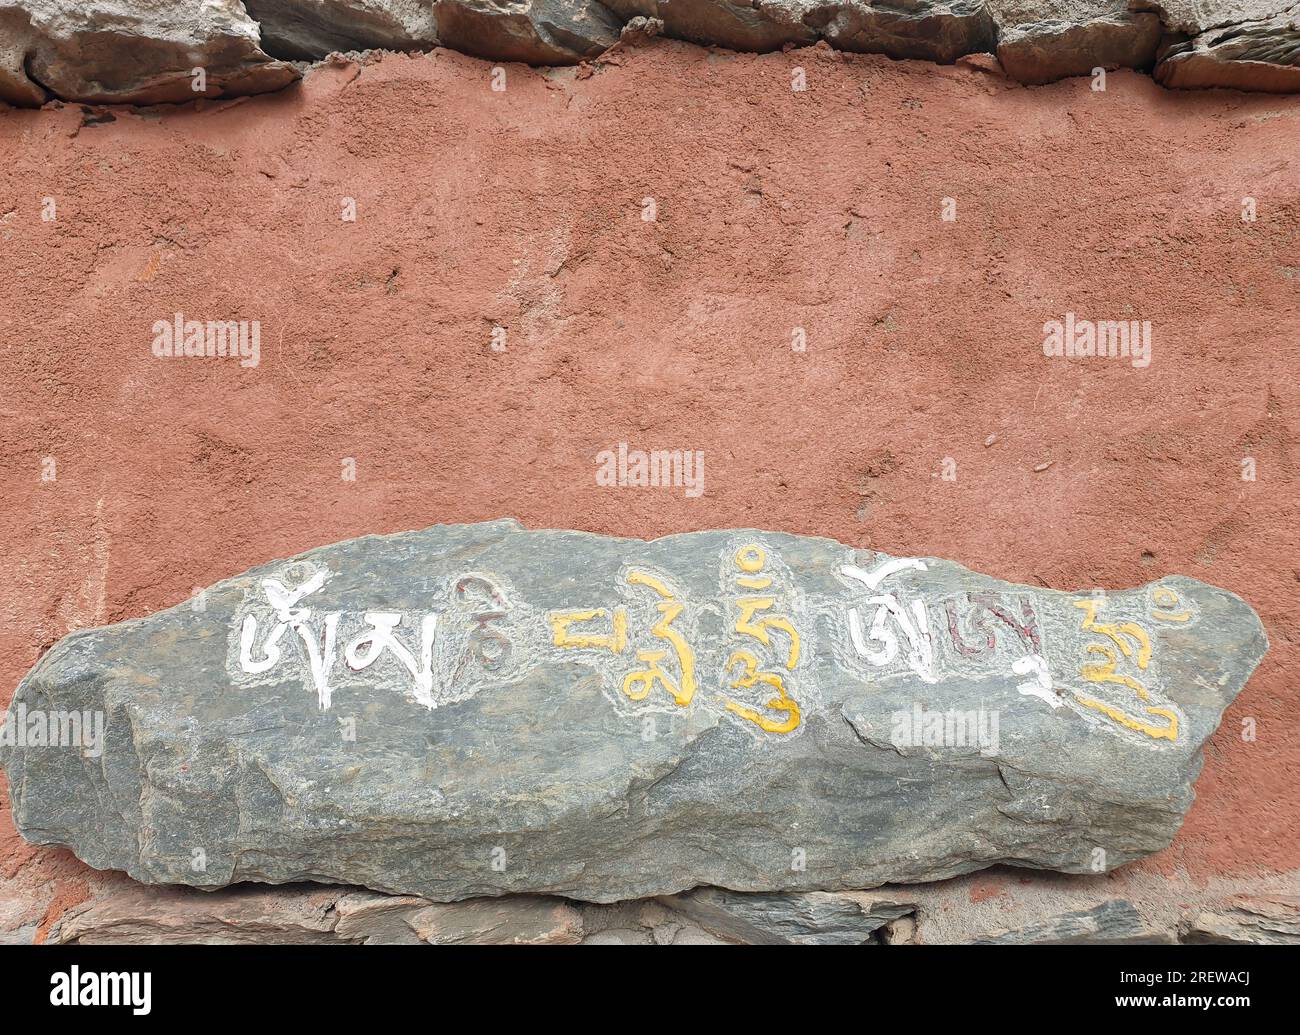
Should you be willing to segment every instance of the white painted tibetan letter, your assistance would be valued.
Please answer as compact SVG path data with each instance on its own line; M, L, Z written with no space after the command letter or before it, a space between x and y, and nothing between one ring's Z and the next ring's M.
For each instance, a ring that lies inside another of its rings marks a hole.
M309 622L312 612L310 608L296 608L298 602L321 587L328 577L328 571L321 570L296 589L290 590L276 578L263 580L262 587L267 600L275 610L277 619L263 646L264 658L255 661L251 654L256 641L257 621L255 614L246 615L241 626L239 663L245 673L258 674L268 671L280 661L281 651L278 642L287 628L292 628L304 644L320 708L327 711L332 703L328 676L335 659L335 636L341 612L326 613L323 641L312 631Z
M1045 659L1040 654L1031 654L1022 657L1013 662L1012 669L1015 674L1032 676L1029 680L1018 685L1018 692L1023 695L1036 697L1047 702L1054 709L1062 707L1064 703L1054 691L1051 676Z
M402 614L385 612L367 612L363 619L373 628L358 635L346 648L345 655L348 666L355 671L365 670L388 649L410 673L415 683L414 695L416 700L430 709L436 707L437 701L433 693L433 677L432 656L438 616L434 614L425 615L421 625L420 656L418 662L414 654L396 638L395 630L402 620Z
M860 610L856 604L848 608L847 614L851 641L858 654L877 667L888 665L898 654L900 646L898 636L890 627L890 618L902 633L908 645L905 661L909 668L928 684L938 681L934 669L934 653L927 608L923 600L912 601L910 614L893 593L871 596L862 603L877 607L869 631L865 633ZM916 559L894 558L885 561L868 571L853 565L843 565L840 573L875 591L887 577L905 570L926 570L925 562Z

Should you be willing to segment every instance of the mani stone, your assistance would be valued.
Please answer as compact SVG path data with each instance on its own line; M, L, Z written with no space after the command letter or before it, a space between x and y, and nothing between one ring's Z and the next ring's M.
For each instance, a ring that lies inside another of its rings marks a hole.
M54 646L19 685L0 739L16 827L30 842L65 845L94 868L123 870L141 882L215 888L242 881L341 883L444 902L510 893L551 894L598 902L678 893L702 885L758 892L835 891L943 879L999 863L1085 874L1103 872L1168 846L1191 803L1203 745L1267 648L1260 620L1236 595L1177 575L1128 591L1061 592L1001 582L941 559L893 557L819 538L752 530L699 531L646 542L564 530L531 531L507 520L351 540L264 565L147 618L72 633Z

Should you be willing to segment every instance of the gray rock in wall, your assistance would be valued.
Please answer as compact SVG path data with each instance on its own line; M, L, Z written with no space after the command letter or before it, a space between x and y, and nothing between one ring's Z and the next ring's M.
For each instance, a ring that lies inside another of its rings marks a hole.
M701 888L666 900L666 905L700 923L702 927L744 944L868 944L879 929L916 911L916 904L899 895L870 892L829 892L746 894L715 888Z
M668 894L707 884L748 891L843 890L938 879L1001 863L1082 873L1102 872L1168 845L1190 803L1204 743L1267 647L1260 620L1236 595L1178 576L1127 592L1064 593L1002 583L943 560L889 557L821 539L749 530L698 532L646 542L567 531L526 531L510 520L347 541L260 567L151 617L71 634L52 648L20 685L0 738L16 827L30 841L67 845L91 866L123 870L142 882L217 887L240 881L344 883L445 901L515 892L548 893L601 902Z
M431 905L428 901L415 896L391 896L365 891L354 891L340 897L333 906L337 918L333 931L340 940L351 941L369 945L422 944L422 939L406 919ZM210 897L214 893L204 893Z
M0 4L0 100L12 105L32 107L39 106L45 102L48 96L45 89L30 78L26 65L29 54L33 46L34 32L28 12L16 6Z
M638 15L662 20L664 36L704 45L714 45L745 52L770 52L788 44L809 45L819 37L812 27L804 24L804 16L812 5L806 0L775 0L769 3L733 2L729 0L601 0L625 22Z
M441 45L486 59L548 65L568 65L597 56L618 41L622 22L603 5L583 0L434 0Z
M559 900L526 895L495 899L481 899L470 902L430 905L408 917L406 921L422 942L435 945L466 944L577 944L584 934L581 916L574 907Z
M927 60L949 64L966 54L993 51L997 28L987 4L982 0L909 0L895 4L872 4L848 0L844 2L814 4L804 21L818 28L820 35L836 48L854 52L883 54L891 57Z
M1190 917L1183 926L1181 941L1194 944L1274 944L1300 945L1300 896L1272 895L1241 895L1215 909L1203 910Z
M321 59L331 53L375 49L399 51L431 49L438 41L436 22L429 0L243 0L248 14L260 24L262 48L269 54L288 59Z
M333 906L340 893L337 889L313 888L266 889L249 886L231 889L219 895L198 894L190 889L122 887L69 910L50 931L51 944L335 944Z
M1196 26L1211 19L1185 15L1176 23L1196 33L1188 38L1174 38L1162 48L1155 74L1157 80L1167 86L1184 89L1217 87L1280 93L1300 92L1300 3L1283 8L1279 3L1252 5L1256 8L1276 8L1270 13L1258 11L1259 17L1201 29Z
M253 94L278 90L299 77L292 65L272 59L260 49L258 27L238 0L214 0L201 4L181 4L163 0L0 0L0 101L18 105L40 105L50 96L88 102L145 104L190 101L197 97ZM206 78L205 90L195 91L192 71L201 67Z
M263 48L278 57L298 59L322 59L330 53L369 50L418 51L440 46L492 60L524 62L539 65L569 65L596 56L617 42L624 21L596 0L244 0L249 14L261 23Z
M1194 35L1211 29L1239 23L1266 19L1293 5L1295 0L1128 0L1130 9L1137 11L1149 11L1158 13L1167 32Z
M50 941L59 944L531 944L574 944L582 938L582 920L576 909L562 900L520 896L438 905L415 896L389 896L337 888L303 887L272 889L243 886L212 894L177 888L144 888L134 885L104 890L89 902L72 907L50 930Z
M1157 14L1129 12L1125 0L989 0L999 27L997 57L1008 75L1027 84L1044 84L1070 76L1088 75L1097 67L1105 69L1152 67L1162 32Z

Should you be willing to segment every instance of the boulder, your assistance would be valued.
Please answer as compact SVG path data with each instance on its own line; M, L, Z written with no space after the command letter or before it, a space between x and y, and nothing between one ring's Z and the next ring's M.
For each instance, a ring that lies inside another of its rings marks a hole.
M37 106L51 97L96 103L133 103L186 102L196 98L253 94L277 90L300 77L294 66L271 58L259 47L259 28L238 0L210 0L202 4L179 5L167 0L0 0L0 99L16 105Z
M847 2L816 4L805 18L806 22L817 27L821 36L835 48L853 52L882 54L895 58L909 58L949 64L968 54L994 51L997 28L985 0L904 0L898 3L873 4L852 0Z
M1157 80L1168 87L1184 89L1217 87L1276 93L1300 92L1300 4L1257 1L1224 7L1184 2L1162 4L1168 28L1177 33L1162 46L1154 73Z
M1111 70L1119 68L1149 69L1154 63L1162 31L1157 14L1129 12L1125 0L989 0L999 28L997 54L1004 71L1013 78L1028 84L1044 84L1071 76L1090 75L1096 67Z
M287 59L321 59L331 53L384 49L394 51L428 50L437 44L436 22L429 0L244 0L244 6L250 17L260 23L262 47L268 54Z
M126 871L138 881L215 888L242 881L342 883L445 901L519 891L603 902L676 893L701 885L767 892L851 890L945 878L1000 863L1078 873L1100 873L1168 846L1191 802L1203 745L1267 648L1259 618L1234 594L1176 575L1131 591L1074 593L1011 585L935 558L896 558L823 539L752 530L697 531L648 542L569 531L528 531L508 520L349 540L257 568L150 617L74 632L56 644L19 685L0 737L16 829L31 842L66 845L93 867Z
M602 4L581 0L433 0L440 42L444 46L472 55L496 61L512 61L538 65L571 65L596 56L618 42L623 23Z

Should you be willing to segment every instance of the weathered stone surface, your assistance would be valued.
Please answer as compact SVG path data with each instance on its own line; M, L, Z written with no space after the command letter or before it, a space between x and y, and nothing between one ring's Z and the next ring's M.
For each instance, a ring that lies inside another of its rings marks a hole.
M817 892L790 894L746 894L715 888L703 888L666 900L666 904L697 921L706 929L735 941L752 944L867 944L882 927L915 911L916 905L899 896L864 892Z
M281 89L300 75L291 65L273 59L260 49L258 27L238 0L218 0L196 5L178 5L168 0L0 0L0 100L19 105L37 105L52 96L64 99L108 103L187 102L197 97L253 94ZM207 88L196 92L191 72L198 66L204 70Z
M916 917L912 915L906 915L884 925L880 930L877 936L881 945L902 945L915 944L917 940L917 928Z
M1096 68L1151 68L1161 36L1160 19L1153 13L1130 13L1125 0L989 0L999 27L997 56L1007 74L1022 82L1039 85L1066 77L1090 74Z
M580 942L584 945L617 946L628 945L650 945L655 944L648 932L636 929L611 928L585 937Z
M577 944L582 938L582 919L574 908L557 900L525 895L493 900L478 900L447 905L432 905L411 916L406 920L422 941L431 944Z
M229 889L219 895L198 894L187 889L127 887L115 891L64 918L51 940L61 944L326 944L338 941L333 932L335 921L330 911L340 892L326 889L267 889L251 887Z
M1169 933L1148 931L1134 906L1129 901L1113 900L1088 910L1067 913L1028 926L973 939L973 944L1061 944L1170 943L1175 940Z
M391 896L367 891L312 887L270 889L247 885L208 892L174 888L146 888L123 881L106 888L85 903L73 908L52 928L49 941L58 944L363 944L367 945L474 944L575 944L583 938L583 920L576 909L561 899L522 895L438 905L417 896ZM21 917L27 924L5 931L5 900L0 896L0 942L30 943L36 926L29 909Z
M745 52L768 52L789 44L808 45L819 37L812 27L804 24L804 18L812 5L802 0L776 0L759 4L720 0L601 0L624 21L640 16L658 19L663 23L662 35L703 45L714 45Z
M262 48L269 54L286 59L320 59L331 53L375 49L402 51L430 49L437 44L436 20L429 0L243 0L248 14L260 24Z
M437 905L419 896L393 896L356 889L301 886L273 889L244 885L211 891L143 888L118 874L92 879L89 897L63 910L52 909L49 895L0 880L0 944L32 944L42 926L53 944L344 944L389 945L521 943L608 945L757 944L944 944L1134 943L1293 944L1300 942L1300 898L1281 892L1244 892L1225 898L1212 893L1181 914L1165 888L1139 912L1128 899L1110 893L1127 882L1125 874L1101 882L1066 878L1017 878L1013 896L989 894L988 876L980 874L954 881L844 893L744 894L709 887L672 897L594 904L524 895ZM1182 887L1178 900L1196 892Z
M180 8L163 0L99 0L87 5L65 0L0 0L0 100L34 106L53 96L67 100L146 103L191 100L190 70L201 65L209 77L208 95L258 93L283 87L298 74L285 60L322 59L332 51L453 49L487 59L564 66L595 58L617 43L626 27L636 39L652 34L749 53L824 42L841 50L951 63L967 55L995 51L1007 74L1025 83L1045 83L1101 68L1152 68L1160 82L1177 87L1225 86L1281 92L1300 90L1300 31L1295 0L905 0L893 4L855 0L421 0L230 0Z
M604 5L584 0L434 0L440 43L444 46L483 58L548 65L567 65L596 56L618 41L622 24Z
M883 54L896 58L922 59L951 64L964 55L994 50L997 28L985 0L904 0L896 4L870 4L849 0L849 2L815 4L803 20L819 29L820 35L836 48L854 52Z
M1211 29L1249 21L1264 20L1293 5L1295 0L1128 0L1129 9L1136 11L1151 11L1159 14L1166 31L1194 35Z
M736 939L725 939L699 925L689 917L665 904L669 900L643 899L608 904L580 903L584 935L581 944L642 945L733 944Z
M422 939L408 921L409 917L429 906L430 902L417 896L392 896L363 891L343 895L335 904L336 920L333 931L340 940L370 945L421 944Z
M939 559L894 559L820 539L733 529L642 542L561 531L527 531L502 521L349 541L261 567L153 617L75 633L56 644L17 689L2 749L17 829L31 841L68 845L93 867L122 869L141 881L215 887L239 881L349 883L443 901L513 892L547 892L600 902L672 893L707 884L753 891L840 890L944 878L1001 862L1084 874L1114 867L1168 845L1190 803L1201 747L1267 647L1260 621L1237 596L1179 576L1130 592L1075 594L1007 585ZM106 721L100 748L39 746L41 729L74 713Z
M1176 26L1197 34L1187 39L1175 39L1161 50L1155 72L1156 79L1167 86L1177 88L1207 88L1218 87L1281 93L1300 92L1300 4L1257 3L1249 6L1248 11L1259 16L1224 24L1209 25L1203 30L1198 26L1212 21L1213 17L1196 8L1173 20Z
M1187 923L1181 941L1198 944L1300 944L1300 897L1286 896L1239 896L1222 909L1201 911Z
M32 48L34 35L29 14L19 7L0 5L0 100L15 105L33 107L40 106L48 98L45 89L31 79L27 72L26 63L29 52Z
M664 36L746 52L766 52L789 45L806 46L822 38L837 49L951 63L964 54L994 49L997 29L984 0L904 0L896 4L875 4L852 0L777 0L760 4L734 3L729 0L604 0L605 4L625 20L641 14L662 20Z
M32 944L45 910L45 905L35 899L34 895L17 893L8 889L0 881L0 945L25 945Z

